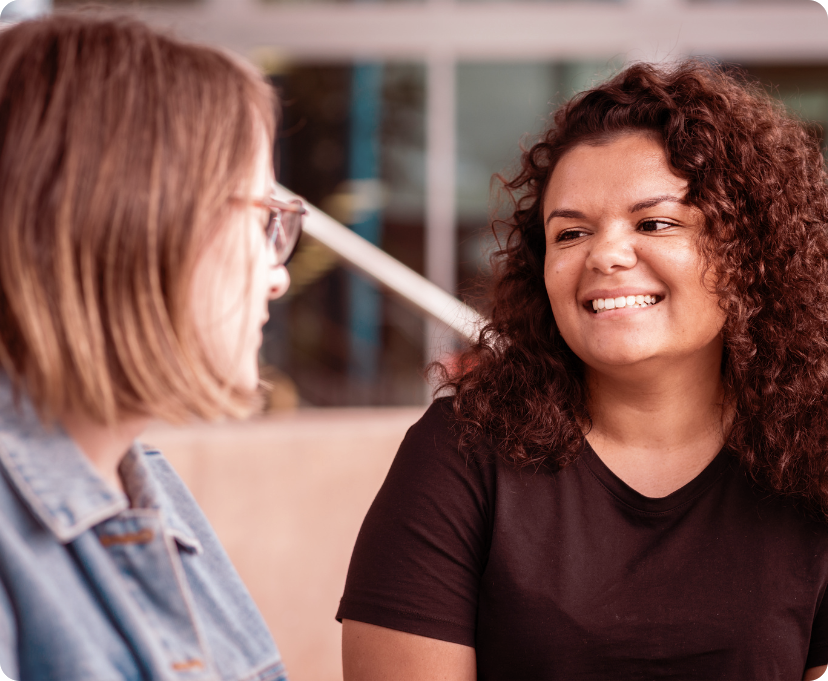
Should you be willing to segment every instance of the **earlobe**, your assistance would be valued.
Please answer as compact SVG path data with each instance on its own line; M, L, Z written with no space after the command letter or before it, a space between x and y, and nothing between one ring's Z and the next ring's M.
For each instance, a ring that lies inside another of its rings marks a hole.
M285 294L289 288L290 284L290 276L285 266L278 266L270 269L270 280L269 299L273 300L278 298Z

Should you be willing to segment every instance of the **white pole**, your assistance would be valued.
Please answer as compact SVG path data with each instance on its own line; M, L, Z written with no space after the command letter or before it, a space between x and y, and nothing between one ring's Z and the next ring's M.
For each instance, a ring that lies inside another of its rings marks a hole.
M456 210L455 206L456 168L456 77L456 65L452 54L434 54L427 59L426 120L426 213L425 236L425 274L428 279L452 295L456 293ZM452 339L438 323L426 322L426 361L438 359L451 349ZM438 3L446 0L431 0Z
M333 251L345 261L381 285L387 288L432 319L447 327L464 338L473 339L485 321L483 317L472 308L458 300L441 288L409 268L318 209L306 204L309 211L305 221L305 232ZM297 197L284 187L277 186L276 196L284 201Z

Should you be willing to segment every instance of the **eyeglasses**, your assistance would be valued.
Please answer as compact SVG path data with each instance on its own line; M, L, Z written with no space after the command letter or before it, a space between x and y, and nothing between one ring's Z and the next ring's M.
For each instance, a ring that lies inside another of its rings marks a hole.
M299 199L288 202L284 202L272 197L264 199L239 199L269 212L268 222L264 232L269 246L273 246L276 254L276 266L287 264L294 253L297 244L302 232L303 220L307 210Z

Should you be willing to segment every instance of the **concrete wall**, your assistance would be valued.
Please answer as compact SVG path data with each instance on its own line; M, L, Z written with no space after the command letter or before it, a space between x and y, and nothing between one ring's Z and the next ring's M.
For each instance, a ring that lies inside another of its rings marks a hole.
M152 426L141 439L163 451L185 481L210 520L264 616L280 648L292 681L332 681L341 679L340 625L334 620L352 548L362 520L387 471L406 430L424 412L423 408L303 410L253 421L177 428L161 424Z

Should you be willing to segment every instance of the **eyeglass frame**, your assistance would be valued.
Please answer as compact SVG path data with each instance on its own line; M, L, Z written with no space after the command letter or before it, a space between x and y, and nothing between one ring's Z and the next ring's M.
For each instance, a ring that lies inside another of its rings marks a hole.
M288 263L294 254L303 230L304 215L309 212L301 200L297 199L286 202L272 196L265 198L252 198L232 197L235 201L240 201L269 211L268 225L264 229L268 247L273 247L276 251L276 261L274 266L284 266ZM299 215L298 228L294 237L290 235L291 239L286 239L290 245L284 252L280 253L276 246L276 241L279 233L284 227L281 217L284 212L294 213Z

